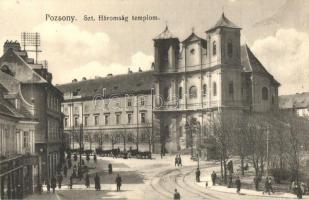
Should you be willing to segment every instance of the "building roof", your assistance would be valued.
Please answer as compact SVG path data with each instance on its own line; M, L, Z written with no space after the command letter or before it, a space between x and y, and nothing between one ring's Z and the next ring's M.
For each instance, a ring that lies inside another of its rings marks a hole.
M227 18L225 16L223 12L221 16L221 18L216 22L217 23L205 32L209 32L218 28L223 27L231 28L236 29L241 29L240 27L236 25L231 21Z
M198 36L193 32L192 31L191 35L186 38L182 43L185 44L191 42L193 42L202 40L206 41L205 40Z
M177 37L175 37L169 30L167 25L165 29L165 30L156 37L155 36L154 40L159 40L164 39L162 40L167 39L177 39Z
M47 83L47 81L32 69L32 67L20 56L18 52L16 52L11 48L4 53L0 59L0 63L2 66L0 67L3 67L3 65L7 65L7 66L12 73L15 79L16 79L24 83Z
M149 93L153 85L153 71L146 71L144 72L140 72L118 75L108 77L86 80L64 84L56 86L59 90L63 92L64 96L67 96L67 93L71 93L76 92L78 97L79 96L82 98L94 98L95 95L102 95L103 91L103 88L107 88L105 93L106 97L110 97L114 95L119 95L119 96L127 94L145 93Z
M283 95L279 96L279 108L282 109L302 108L309 108L309 92L303 92L305 93L300 93L288 95Z
M30 113L21 105L20 109L18 111L14 106L9 100L5 99L4 95L9 91L4 87L4 86L0 84L0 115L3 115L11 117L18 119L31 119L32 117Z
M256 57L249 48L246 44L241 46L241 63L243 67L244 72L248 72L257 73L263 74L270 77L273 81L275 84L280 85L280 83L274 79L272 75L268 72L262 64Z

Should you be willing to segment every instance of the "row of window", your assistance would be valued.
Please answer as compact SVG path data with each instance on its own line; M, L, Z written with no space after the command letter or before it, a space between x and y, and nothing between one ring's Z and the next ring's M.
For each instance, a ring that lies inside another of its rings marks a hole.
M198 90L196 86L191 86L189 89L189 98L192 99L197 98ZM167 86L164 90L164 95L163 93L164 99L164 100L168 101L169 99L169 92L170 88L168 87ZM212 90L213 92L213 96L216 96L217 94L217 86L216 82L213 82L213 86ZM207 84L205 84L204 83L202 92L203 96L207 96L208 93L207 88ZM181 99L183 98L183 89L184 88L180 87L178 89L178 98ZM229 93L232 94L233 94L234 90L233 87L233 83L230 83L229 86Z
M120 125L121 123L121 117L122 117L121 113L116 113L115 116L115 123L116 125ZM145 124L146 122L146 114L145 112L141 112L140 115L140 122L141 124ZM127 124L132 124L133 118L133 113L127 113ZM110 123L110 114L105 114L104 117L104 123L105 125L109 125ZM99 116L100 115L95 115L93 116L94 120L94 126L96 126L100 125ZM84 116L84 126L89 126L89 116ZM74 118L74 126L78 127L79 125L79 118L80 117L76 116ZM68 125L68 118L65 118L64 125L66 128Z
M231 40L230 39L227 45L227 52L229 57L232 57L233 53L233 45ZM212 46L212 51L214 57L217 53L217 46L216 41L213 41ZM195 53L195 49L191 49L190 52L192 54L194 54ZM207 51L207 44L206 42L205 49L206 47L206 53Z
M231 40L230 39L227 45L227 52L229 57L232 57L233 53L233 45ZM214 56L217 54L217 46L216 41L213 41L212 46L212 52ZM190 52L191 54L195 54L195 49L191 49ZM205 45L206 53L207 55L207 42Z
M192 99L197 98L198 90L196 86L191 86L189 89L189 98ZM234 93L234 85L232 81L228 83L228 94L232 96ZM267 87L263 87L262 90L262 100L268 100L268 91ZM169 99L169 92L170 88L166 87L164 91L164 100L168 101ZM213 93L213 97L217 95L217 86L216 82L213 82L212 89ZM207 84L204 84L202 88L202 92L203 96L207 96L208 93L207 88ZM178 90L178 98L181 99L183 98L183 91L182 87L179 87ZM272 99L273 104L274 103L274 99Z
M53 95L49 94L47 96L47 107L52 110L57 111L59 112L61 107L60 108L61 104L61 103L57 97Z
M229 57L232 57L233 55L233 45L231 40L229 40L227 46L227 53ZM214 57L217 53L217 46L216 41L213 41L212 48L212 52Z
M123 141L124 137L128 143L133 142L137 139L136 137L136 133L128 132L125 134L96 134L92 136L92 133L88 135L86 134L85 133L83 138L85 142L90 142L97 141L99 144L104 142L105 143L110 143L111 141L111 140L115 143L119 143ZM150 135L146 132L140 132L138 138L139 142L148 142L150 138ZM77 137L74 138L78 138L78 135ZM78 141L77 139L76 141Z
M141 106L145 106L146 104L146 99L144 97L140 97L142 98L139 98L139 100L138 104ZM126 107L132 107L134 106L133 101L133 99L129 98L126 101ZM110 103L111 105L111 100L109 100L104 101L104 107L107 111L108 110ZM115 100L115 103L113 108L115 109L119 109L121 108L120 103L120 101ZM79 113L79 111L80 107L76 106L75 108L74 106L74 112L75 114ZM85 112L89 112L89 105L86 105L84 106ZM68 109L70 108L66 107L64 109L64 113L68 113Z
M56 121L52 120L48 120L47 124L48 128L48 138L53 140L54 139L60 139L60 135L61 131L60 130L59 123Z

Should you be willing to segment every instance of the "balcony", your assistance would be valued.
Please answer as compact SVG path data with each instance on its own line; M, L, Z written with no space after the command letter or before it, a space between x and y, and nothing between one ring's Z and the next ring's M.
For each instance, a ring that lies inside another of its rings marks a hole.
M186 111L193 110L210 109L220 107L246 107L250 104L246 101L241 100L239 101L222 101L224 102L218 101L205 101L204 99L203 103L188 103L186 104L182 102L176 101L166 102L165 101L163 105L158 105L158 104L154 107L154 111Z

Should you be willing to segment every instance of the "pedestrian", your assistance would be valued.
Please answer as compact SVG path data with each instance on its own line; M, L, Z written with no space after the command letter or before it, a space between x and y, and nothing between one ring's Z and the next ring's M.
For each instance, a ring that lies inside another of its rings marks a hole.
M62 182L63 181L63 177L61 173L60 172L57 178L58 183L58 187L60 190Z
M296 194L298 199L302 199L302 194L303 196L301 188L299 184L297 184L296 187L297 187L296 190Z
M178 165L182 166L182 159L179 153L178 160Z
M207 190L208 187L208 181L206 179L206 181L205 185Z
M303 195L305 195L305 192L306 188L305 190L306 186L303 182L301 182L300 187Z
M65 179L67 176L67 172L68 168L66 164L63 169Z
M178 189L175 189L174 196L174 200L180 200L181 197L180 194L177 190Z
M211 175L212 182L213 186L215 186L217 177L216 173L213 171Z
M47 192L50 193L50 187L51 189L50 182L48 179L46 182Z
M22 185L18 184L16 190L16 199L22 199L22 191L21 186Z
M85 177L85 184L86 188L89 188L90 187L90 183L89 174L87 173Z
M53 189L53 193L55 193L56 183L56 178L53 176L51 180L51 188Z
M73 186L73 173L70 177L70 181L69 184L71 190Z
M102 190L101 189L100 182L100 178L96 172L95 178L94 176L95 187L96 191Z
M117 191L120 191L120 188L122 184L122 179L119 174L118 174L115 181L116 181Z
M87 163L89 163L90 157L89 153L87 153L86 156Z
M112 164L110 163L109 162L108 167L109 174L112 174Z
M201 173L199 169L200 168L197 168L196 173L196 182L200 182L200 173Z
M93 158L94 162L95 164L97 160L97 156L94 154Z
M175 158L175 167L178 166L178 155L176 155Z
M240 193L241 186L241 182L239 176L236 178L235 185L236 183L237 193Z
M273 193L274 193L272 185L272 181L271 177L269 177L268 181L269 195L271 191Z

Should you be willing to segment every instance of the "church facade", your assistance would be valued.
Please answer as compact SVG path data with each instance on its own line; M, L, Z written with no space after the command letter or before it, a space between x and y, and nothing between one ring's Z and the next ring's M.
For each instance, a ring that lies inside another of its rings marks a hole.
M222 15L215 25L206 31L206 36L202 38L198 36L193 32L188 38L181 42L169 31L168 27L154 39L155 54L154 81L156 96L154 111L156 122L161 140L161 151L177 152L183 149L191 149L192 155L206 156L207 152L206 148L208 135L211 133L210 127L211 121L219 117L224 122L228 121L236 116L242 115L247 112L268 112L278 108L278 88L280 85L273 77L263 66L250 50L247 45L240 45L241 28Z

